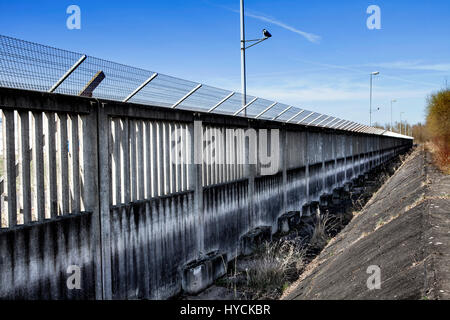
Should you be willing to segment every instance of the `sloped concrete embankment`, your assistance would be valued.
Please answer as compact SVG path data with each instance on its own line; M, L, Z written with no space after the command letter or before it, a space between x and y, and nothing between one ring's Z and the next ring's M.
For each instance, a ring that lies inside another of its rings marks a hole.
M403 162L403 154L386 163L377 166L345 183L343 187L334 188L332 193L320 195L319 201L313 201L303 206L300 211L291 211L279 217L275 234L272 234L272 227L268 226L256 228L244 235L241 239L241 247L240 256L228 264L227 275L219 279L216 284L197 295L181 295L180 299L194 300L215 299L278 299L286 285L296 281L306 267L322 250L327 244L328 240L336 236L350 221L353 217L353 213L362 209L372 196L399 167Z
M445 176L437 171L430 162L430 156L421 148L411 154L400 168L374 196L364 208L336 238L332 240L322 252L308 267L297 282L284 292L283 299L449 299L449 246L450 176ZM381 271L381 289L370 290L366 284L370 274L366 273L369 266L378 266Z

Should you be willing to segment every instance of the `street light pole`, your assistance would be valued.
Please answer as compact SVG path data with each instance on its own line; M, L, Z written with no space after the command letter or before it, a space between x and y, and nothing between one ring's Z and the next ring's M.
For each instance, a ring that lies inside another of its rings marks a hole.
M398 102L394 99L392 100L391 101L391 115L390 128L391 132L393 129L393 103L396 102Z
M245 44L246 46L245 37L245 28L244 7L244 0L240 0L240 20L241 42L241 78L242 100L242 106L243 108L246 104L246 71L245 50ZM247 111L245 107L244 114L246 117L247 115Z
M248 40L245 39L245 23L244 4L244 0L240 0L240 16L241 46L241 78L242 100L242 108L244 111L245 118L247 115L247 111L246 104L247 106L246 91L246 58L245 53L246 49L254 46L272 37L269 31L265 29L262 30L263 38ZM251 43L250 45L246 46L246 43Z
M369 120L369 124L371 127L372 123L372 88L373 76L379 74L378 70L377 72L372 72L370 75L370 101Z
M404 114L404 112L400 112L400 134L402 134L402 114Z

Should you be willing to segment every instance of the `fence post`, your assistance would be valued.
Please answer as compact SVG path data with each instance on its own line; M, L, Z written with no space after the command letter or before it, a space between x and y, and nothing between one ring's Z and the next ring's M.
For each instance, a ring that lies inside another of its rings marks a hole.
M353 148L354 136L356 135L353 133L351 133L351 138L350 147L352 158L351 162L352 170L352 177L355 177L355 169L354 158L355 150Z
M349 155L348 147L348 143L349 137L348 133L344 133L344 170L345 170L344 175L344 182L347 182L348 178L348 173L347 175L348 170L348 166L347 159Z
M91 232L93 240L91 244L94 253L95 273L95 291L96 299L98 300L103 298L102 290L101 253L100 230L98 182L98 157L97 116L96 103L91 102L91 109L89 114L82 117L82 138L80 144L80 149L83 155L83 160L82 164L83 170L82 197L85 211L92 212L92 217Z
M332 135L333 139L332 141L333 147L333 154L334 166L333 164L334 173L333 184L332 189L336 188L338 184L337 179L338 162L337 164L338 155L337 151L338 145L338 136L335 134Z
M198 218L197 229L197 248L201 257L205 250L204 241L204 221L203 198L202 164L203 162L203 130L202 123L194 117L194 123L189 125L190 139L190 159L191 167L189 171L190 176L189 179L191 187L194 191L194 211Z
M112 299L111 256L110 220L110 168L109 145L110 128L109 119L105 109L105 104L101 103L97 109L98 150L99 186L99 209L101 244L102 278L102 283L103 299L108 300Z
M310 193L309 186L310 188L309 181L310 183L309 170L309 145L308 147L309 141L309 131L306 130L305 133L305 138L304 153L305 173L306 194L306 202L309 203L310 201ZM303 211L302 214L303 216Z
M256 170L257 164L250 163L257 157L255 154L253 159L250 158L252 148L254 152L258 145L258 133L255 140L256 146L252 144L251 133L249 133L252 128L249 121L249 123L247 128L248 138L246 133L244 132L243 140L244 148L244 155L245 159L244 170L245 175L248 179L248 194L249 210L248 231L254 227L254 223L256 219L255 214L255 182Z
M321 172L322 184L322 188L321 192L324 193L326 192L326 177L325 158L325 151L326 145L324 141L325 139L326 134L322 132L319 132L319 137L321 153Z
M282 134L280 136L281 139L280 144L281 161L280 161L282 172L282 181L283 199L282 212L285 213L287 212L288 203L287 202L287 152L288 148L287 139L287 131L285 127L283 126L281 130L282 130Z

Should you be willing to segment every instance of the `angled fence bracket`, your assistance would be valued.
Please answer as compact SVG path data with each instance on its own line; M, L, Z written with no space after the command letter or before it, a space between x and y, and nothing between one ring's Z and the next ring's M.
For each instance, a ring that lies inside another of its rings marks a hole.
M337 118L335 118L332 120L327 124L329 128L333 128L334 124L333 123L337 120L340 120ZM333 124L333 125L332 127L331 124Z
M240 109L233 114L235 116L239 115L241 112L247 109L247 107L254 103L258 98L255 98L253 99L248 103Z
M203 84L198 84L198 85L183 97L172 106L171 108L174 109L184 101L190 96L194 93L203 86L201 85Z
M232 92L228 95L218 103L214 106L208 110L208 113L210 113L216 109L221 105L235 94L235 92Z
M84 55L64 74L48 91L49 93L53 93L71 74L86 60L87 56L85 55Z
M332 117L330 116L327 117L319 122L319 123L316 124L316 126L320 126L320 124L324 123L326 121L330 118Z
M286 121L286 123L288 123L304 112L306 111L304 110L302 110L300 111Z
M307 119L313 115L314 115L314 112L312 112L306 116L296 123L299 124L300 124Z
M332 128L334 129L338 129L338 127L346 120L341 119L338 121L334 124L333 124Z
M129 95L121 102L127 102L140 91L149 83L158 76L158 73L155 73L145 81Z
M271 109L276 105L277 105L277 102L274 103L269 106L256 116L255 115L255 119L258 119L259 118Z
M319 115L319 116L315 118L307 124L309 126L315 121L321 118L322 118L323 115Z
M272 119L272 120L276 120L281 116L288 111L294 107L290 106L288 107Z

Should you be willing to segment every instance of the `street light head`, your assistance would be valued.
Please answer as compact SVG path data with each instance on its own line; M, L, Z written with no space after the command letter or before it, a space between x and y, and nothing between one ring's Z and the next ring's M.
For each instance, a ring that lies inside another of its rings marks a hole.
M262 29L264 30L261 32L263 32L263 36L266 38L268 38L272 37L272 36L269 31L265 30L267 29Z
M377 71L376 72L372 72L372 75L378 75L381 73Z

